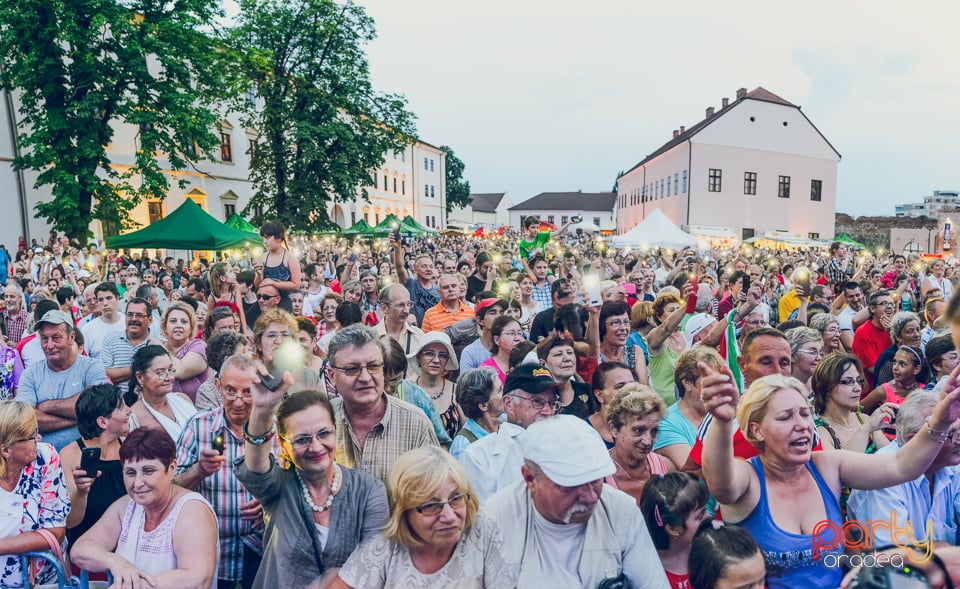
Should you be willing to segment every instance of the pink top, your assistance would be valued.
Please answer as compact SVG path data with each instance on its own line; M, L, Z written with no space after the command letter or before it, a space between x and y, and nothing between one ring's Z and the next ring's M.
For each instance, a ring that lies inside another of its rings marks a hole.
M505 384L506 374L500 369L493 356L480 364L481 367L485 366L489 367L493 367L496 371L501 381L501 384Z
M198 389L210 376L210 368L206 367L202 372L195 376L184 380L175 380L173 386L173 392L181 392L185 394L190 398L191 402L195 403ZM182 360L187 353L193 352L198 354L206 360L206 343L201 339L193 339L175 354L178 359Z
M665 458L654 452L648 452L647 457L648 465L650 470L651 476L665 474L669 472L669 466L670 464ZM613 475L610 475L605 478L605 483L615 488L620 489ZM642 491L643 485L641 485L641 493Z

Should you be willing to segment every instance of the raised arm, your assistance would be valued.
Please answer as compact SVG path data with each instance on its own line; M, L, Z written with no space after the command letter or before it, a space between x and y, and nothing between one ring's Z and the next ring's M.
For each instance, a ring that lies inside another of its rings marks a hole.
M648 351L652 355L660 354L661 348L671 334L678 330L681 323L686 313L686 309L681 302L681 306L667 317L665 321L650 331L647 336ZM683 286L683 299L686 300L691 296L695 296L692 292L692 286L688 283Z
M708 432L703 441L702 462L702 472L710 492L720 503L731 505L740 502L746 495L749 490L751 479L751 468L746 462L736 459L734 455L733 438L738 427L735 418L739 393L733 377L728 368L723 365L718 372L702 362L698 363L701 379L701 395L705 407L712 417Z
M254 383L252 387L253 403L250 416L245 427L245 461L248 471L257 474L265 474L270 468L270 456L271 446L268 438L275 434L274 427L274 416L276 408L283 398L286 391L292 385L294 380L290 372L285 372L283 382L276 391L271 391L260 384L258 378L254 376ZM261 374L268 374L266 368L260 364L256 370ZM255 444L251 440L263 440L263 443Z
M394 237L393 232L391 232L389 238L392 249L393 262L396 268L398 279L400 284L405 285L409 281L409 276L403 262L402 247L402 243Z

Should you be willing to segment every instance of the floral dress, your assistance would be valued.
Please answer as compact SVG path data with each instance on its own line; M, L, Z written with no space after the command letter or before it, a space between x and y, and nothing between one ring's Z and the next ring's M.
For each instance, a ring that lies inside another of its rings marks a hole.
M9 400L15 397L16 391L20 376L24 368L16 349L12 347L0 345L0 400Z
M44 443L38 443L36 460L25 466L15 489L10 493L0 490L0 518L6 519L2 527L9 530L10 517L20 517L19 527L13 527L18 535L42 528L65 527L68 514L70 510L70 501L62 470L59 456L51 445ZM15 589L23 587L23 575L21 571L20 557L16 555L7 555L3 557L3 572L0 578L0 586ZM37 576L38 583L56 582L56 574L53 566L46 562Z

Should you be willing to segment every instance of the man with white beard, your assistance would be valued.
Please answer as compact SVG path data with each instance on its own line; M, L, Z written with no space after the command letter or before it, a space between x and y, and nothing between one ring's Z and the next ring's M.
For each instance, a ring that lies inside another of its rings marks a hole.
M509 555L507 564L520 569L519 587L632 587L636 589L666 589L670 586L640 511L632 497L603 483L616 470L600 435L584 420L567 414L540 419L529 426L523 438L524 465L520 468L523 480L503 489L488 500L481 509L496 521L505 539L503 554Z

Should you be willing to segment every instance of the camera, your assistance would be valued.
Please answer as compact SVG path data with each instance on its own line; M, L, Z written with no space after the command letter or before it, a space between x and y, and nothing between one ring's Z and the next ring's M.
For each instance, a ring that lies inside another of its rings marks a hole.
M857 576L850 585L850 589L930 589L930 584L923 572L910 566L897 567L891 566L884 566L870 568L866 567L862 568Z

